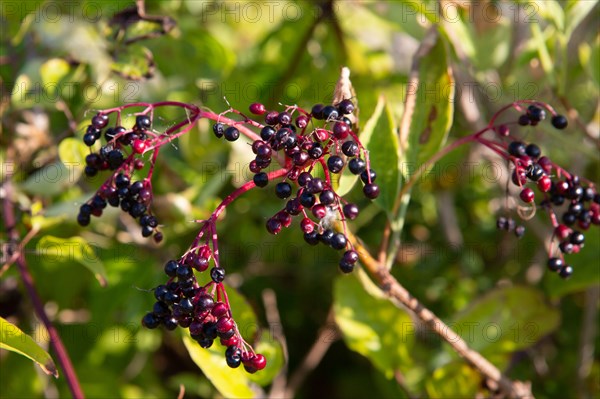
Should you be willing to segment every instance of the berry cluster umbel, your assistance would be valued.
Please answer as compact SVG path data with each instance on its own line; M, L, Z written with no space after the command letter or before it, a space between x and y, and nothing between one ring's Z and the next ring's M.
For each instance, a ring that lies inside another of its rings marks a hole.
M345 273L352 272L359 255L353 250L344 233L334 231L331 227L333 221L340 220L345 231L345 221L355 219L360 211L357 205L346 201L336 193L332 183L332 175L341 174L346 167L353 175L359 175L363 184L363 194L370 199L375 199L379 194L379 187L375 184L376 173L369 165L367 153L357 137L352 123L348 116L354 112L355 106L351 100L346 99L335 105L314 104L310 112L298 107L288 107L283 111L267 111L263 104L254 103L248 108L253 115L264 116L264 124L247 119L243 122L260 128L260 137L252 142L251 148L255 157L249 164L255 186L266 187L272 180L265 171L276 157L283 164L285 173L274 186L275 195L286 202L283 208L266 221L266 230L272 234L278 234L282 229L290 226L294 217L301 217L300 227L308 244L313 245L322 243L336 250L345 250L339 262L339 269ZM238 140L240 133L236 127L217 122L213 126L214 136L231 141ZM324 178L316 176L318 169L323 171Z
M541 148L535 143L527 143L511 133L511 126L536 126L546 119L546 112L552 113L551 123L554 128L562 130L569 124L565 117L556 113L553 108L544 103L531 101L521 101L504 108L496 114L486 129L473 135L473 139L491 149L507 160L512 170L510 182L518 188L520 201L526 204L537 205L548 212L553 226L552 242L549 248L549 259L546 266L552 271L556 271L562 278L568 278L573 272L573 267L565 261L565 255L578 253L584 247L585 237L583 232L591 227L600 225L600 197L594 184L567 171L556 164L547 156L543 154ZM497 221L497 228L512 231L518 237L522 237L526 229L522 226L517 226L515 221L510 217L500 216ZM522 112L516 121L493 126L493 120L510 107ZM491 140L480 137L488 130L495 131L495 137ZM560 222L557 214L561 214Z

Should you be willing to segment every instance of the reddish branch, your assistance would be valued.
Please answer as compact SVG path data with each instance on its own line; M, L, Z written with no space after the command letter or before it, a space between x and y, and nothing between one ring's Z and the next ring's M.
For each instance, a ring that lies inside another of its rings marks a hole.
M56 354L56 357L65 375L66 381L74 398L85 398L67 351L56 329L45 312L43 303L36 290L33 278L28 268L23 252L18 249L20 251L16 259L16 263L24 285L32 302L37 316L43 323L50 337L50 342ZM20 240L19 233L16 227L15 211L14 210L15 205L12 201L13 193L13 187L9 175L3 185L4 192L3 203L4 223L8 236L10 244L17 244Z

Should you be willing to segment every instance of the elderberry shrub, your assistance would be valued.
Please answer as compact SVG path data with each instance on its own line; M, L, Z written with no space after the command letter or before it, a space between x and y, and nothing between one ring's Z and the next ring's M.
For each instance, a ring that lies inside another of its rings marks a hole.
M572 276L573 268L565 262L564 256L577 253L584 247L585 237L583 232L594 226L600 225L600 196L595 185L591 182L580 178L557 165L544 153L537 143L527 143L512 136L507 123L490 128L497 133L498 141L482 141L480 142L497 151L503 147L505 151L500 153L512 167L512 184L518 188L519 201L534 207L537 198L542 197L536 204L550 214L553 226L553 244L549 252L548 269L557 272L563 279ZM560 130L567 128L568 123L565 117L556 113L551 107L545 104L535 102L527 107L514 124L524 126L535 126L546 118L546 111L552 112L551 125ZM502 216L497 219L497 229L511 231L519 238L525 234L525 227L516 224L513 218ZM522 110L519 101L512 107Z
M85 157L86 165L84 171L87 177L92 177L103 171L109 170L113 173L96 192L94 196L81 206L77 218L78 223L83 226L89 225L91 216L101 217L105 206L118 207L132 217L138 220L143 238L152 236L156 242L162 241L163 235L158 229L158 221L150 210L153 196L150 176L142 180L132 181L134 171L143 169L144 161L141 156L148 148L150 143L149 138L155 134L151 131L152 119L146 114L137 115L133 126L129 130L120 125L109 127L110 119L108 113L100 112L93 117L90 124L87 128L83 138L84 143L91 148L102 139L104 128L104 142L97 152L92 151Z

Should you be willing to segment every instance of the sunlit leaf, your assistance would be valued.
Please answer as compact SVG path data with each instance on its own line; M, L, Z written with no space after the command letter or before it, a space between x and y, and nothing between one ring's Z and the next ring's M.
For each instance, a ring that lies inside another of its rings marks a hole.
M415 333L414 326L409 315L404 311L392 304L388 299L372 296L365 290L356 277L352 276L341 276L336 279L334 290L334 308L335 320L342 333L348 347L366 357L390 379L395 370L408 370L412 362L410 353Z
M436 398L459 397L469 398L476 397L481 381L480 374L470 366L462 362L456 361L445 365L437 369L432 373L431 378L428 378L425 385L429 397Z
M112 64L111 69L125 79L136 80L148 79L154 76L155 64L153 54L145 47L134 44L127 47L116 55L115 60Z
M227 398L253 398L257 396L252 388L251 383L248 377L248 373L244 370L243 366L233 369L227 366L224 353L226 349L216 343L210 348L206 349L202 347L187 334L183 338L184 344L194 362L222 395Z
M0 318L0 348L18 353L32 360L38 364L46 374L58 377L58 372L54 363L50 355L35 342L30 336L26 334L16 326L1 317Z
M377 172L377 183L381 191L379 197L374 201L390 214L394 203L400 188L400 178L398 165L399 159L399 153L398 138L392 113L384 97L380 97L377 105L371 117L366 123L360 138L363 144L369 152L370 166Z

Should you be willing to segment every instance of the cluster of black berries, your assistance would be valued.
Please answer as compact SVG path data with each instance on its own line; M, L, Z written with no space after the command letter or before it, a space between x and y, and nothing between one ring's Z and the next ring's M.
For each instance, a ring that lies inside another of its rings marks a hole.
M511 177L512 183L521 189L519 196L524 203L534 203L536 196L534 190L526 185L530 183L534 184L544 198L538 203L551 214L554 227L554 237L558 240L559 256L551 256L548 262L548 268L553 271L557 271L561 277L567 278L572 274L573 268L564 261L564 254L575 254L583 247L585 238L583 233L570 227L576 224L580 230L587 230L592 225L600 225L600 197L593 183L583 184L578 176L572 175L552 162L548 157L542 155L541 149L534 143L527 144L518 140L509 142L506 147L507 157L514 166ZM545 110L536 105L530 105L524 114L519 117L518 124L524 126L535 126L546 117ZM513 219L501 217L497 221L498 228L515 232L516 236L522 236L524 232L523 226L515 226ZM554 115L551 120L552 125L558 129L564 129L567 125L567 119L561 115ZM562 215L562 225L558 222L556 214L556 207L565 207L566 209ZM497 131L503 136L510 136L509 129L502 125Z
M133 171L144 168L144 163L142 159L134 158L133 155L143 153L147 146L147 135L151 125L151 119L146 115L138 115L134 126L129 132L122 126L105 128L110 120L107 114L100 113L94 116L84 135L85 145L92 146L101 138L102 129L106 128L104 136L106 143L97 153L93 152L86 157L85 175L92 177L100 171L109 169L115 172L101 187L93 198L81 206L77 219L80 225L85 226L89 224L91 216L100 216L107 205L120 208L139 221L143 238L152 236L157 243L163 240L163 234L157 230L158 222L155 216L148 212L152 201L152 192L149 180L145 179L140 181L130 182L130 177ZM123 151L125 146L131 146L132 154L126 158Z
M115 170L122 166L125 161L125 156L123 150L125 146L130 146L133 153L139 154L143 153L147 146L147 134L151 126L151 119L146 115L137 115L136 122L132 129L128 131L124 126L108 127L109 118L107 114L99 113L93 117L91 123L87 128L83 138L84 143L91 148L102 136L102 131L105 127L104 136L106 143L98 152L89 154L86 158L85 174L91 177L96 175L98 171L111 170ZM137 158L134 166L138 169L143 168L143 162Z
M513 232L516 237L520 238L524 235L525 231L525 227L522 225L517 225L515 220L513 218L501 216L497 220L497 229L504 230L509 232Z
M264 170L270 166L273 158L278 153L282 152L287 170L284 180L276 184L275 193L278 198L287 200L284 208L267 220L266 227L271 234L278 234L282 228L290 226L293 216L304 215L301 226L306 241L312 245L321 242L339 251L350 246L344 234L334 232L328 227L339 215L341 220L357 218L359 210L356 204L347 203L335 193L331 183L330 174L339 174L347 167L352 174L359 175L364 185L363 192L368 199L375 199L380 193L379 187L375 184L376 172L368 166L365 152L352 130L354 126L348 116L352 114L355 108L351 100L346 99L335 105L316 104L309 113L297 107L281 112L275 111L267 112L263 104L255 103L250 105L250 112L256 115L264 115L265 125L261 125L260 140L255 140L251 147L255 157L249 164L250 171L254 174L253 179L255 186L264 187L269 184L269 176ZM214 135L233 141L239 137L239 130L234 126L227 127L218 121L213 126ZM340 269L345 272L351 272L357 260L357 253L350 249L344 255L340 261ZM325 170L325 180L312 174L318 164ZM308 217L308 213L312 214L316 221ZM298 187L295 193L292 184ZM361 150L365 156L361 158ZM299 113L294 118L294 112ZM323 121L316 126L317 121Z
M164 270L169 278L166 284L160 285L154 289L154 295L156 299L152 312L147 313L142 320L142 324L147 328L153 329L163 325L169 330L173 330L177 327L188 328L191 336L202 348L208 348L212 346L215 339L219 338L220 344L226 347L225 356L227 365L233 369L243 365L246 370L251 373L264 369L267 361L263 355L255 353L247 348L232 317L228 302L216 301L213 292L215 287L218 298L220 290L225 290L221 283L225 276L224 269L217 267L213 267L210 272L212 281L205 286L199 286L194 274L194 269L201 272L207 270L210 259L210 251L207 245L200 247L197 251L191 252L178 261L172 259L165 264Z

